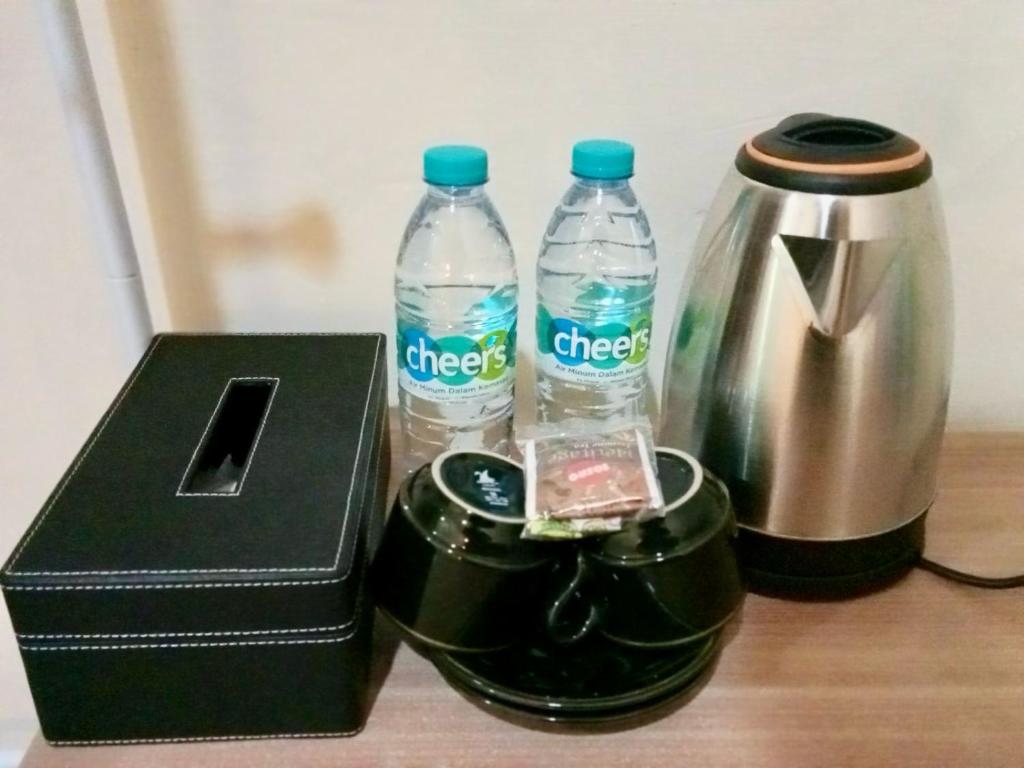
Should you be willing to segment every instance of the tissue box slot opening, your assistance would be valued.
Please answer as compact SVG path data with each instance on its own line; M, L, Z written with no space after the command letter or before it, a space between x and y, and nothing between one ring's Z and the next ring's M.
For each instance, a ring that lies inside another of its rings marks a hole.
M239 495L268 413L278 380L269 379L232 379L226 388L194 454L179 491L180 495Z

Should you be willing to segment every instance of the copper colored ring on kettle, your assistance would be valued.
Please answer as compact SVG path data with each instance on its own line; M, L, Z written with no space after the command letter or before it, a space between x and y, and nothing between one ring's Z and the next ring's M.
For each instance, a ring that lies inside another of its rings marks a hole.
M889 128L867 121L815 113L793 115L745 143L736 155L736 168L748 178L776 187L817 194L856 195L893 193L918 186L931 178L931 160L926 151L914 140Z

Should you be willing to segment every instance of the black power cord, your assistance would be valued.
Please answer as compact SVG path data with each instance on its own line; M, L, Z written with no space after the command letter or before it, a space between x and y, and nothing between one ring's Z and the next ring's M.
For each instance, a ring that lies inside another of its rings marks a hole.
M937 575L943 578L976 587L991 589L1006 589L1024 586L1024 574L1005 577L988 577L972 574L957 570L925 558L921 557L918 562L918 567Z

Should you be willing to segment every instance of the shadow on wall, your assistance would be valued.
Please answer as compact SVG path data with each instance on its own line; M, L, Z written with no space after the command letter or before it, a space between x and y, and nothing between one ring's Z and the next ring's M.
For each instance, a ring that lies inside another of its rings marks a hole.
M253 261L265 254L283 257L303 270L320 277L332 271L338 243L332 219L322 207L308 203L299 204L270 222L256 221L224 225L207 221L178 72L164 1L107 0L107 8L135 141L173 330L220 330L226 326L218 296L217 267L225 261Z
M297 266L307 273L319 277L326 277L334 269L333 257L337 250L335 231L332 220L323 208L310 204L294 206L290 212L270 222L239 223L231 225L208 225L204 240L205 250L216 255L219 260L256 260L266 253L282 253L287 255L289 263Z

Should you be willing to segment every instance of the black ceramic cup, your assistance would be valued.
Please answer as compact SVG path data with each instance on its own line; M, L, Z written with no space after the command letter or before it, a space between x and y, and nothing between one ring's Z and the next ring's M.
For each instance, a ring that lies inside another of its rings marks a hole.
M418 470L402 483L371 569L371 587L379 609L387 615L413 640L434 648L466 652L490 651L513 644L537 624L538 602L552 570L554 551L537 542L522 539L524 481L520 465L493 453L449 451Z
M658 448L657 452L658 474L666 505L666 515L625 527L618 533L584 542L571 558L563 557L559 564L561 584L548 604L546 619L549 635L558 643L573 644L597 629L611 640L630 646L656 648L686 644L717 630L732 616L742 601L744 590L734 548L736 526L726 487L689 455L673 449Z

